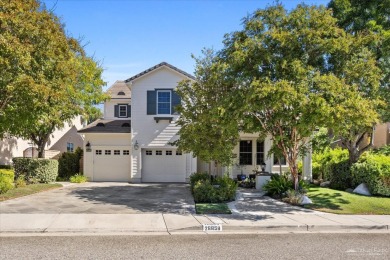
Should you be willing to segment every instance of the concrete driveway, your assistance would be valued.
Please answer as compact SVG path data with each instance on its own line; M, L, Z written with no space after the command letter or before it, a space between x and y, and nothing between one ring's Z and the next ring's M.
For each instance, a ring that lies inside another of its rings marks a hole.
M103 182L105 183L88 183L71 185L58 189L40 193L7 201L0 202L0 213L7 213L42 214L51 214L55 213L68 214L76 213L103 214L121 214L144 213L176 213L183 214L194 213L194 202L188 184L139 184L117 183Z

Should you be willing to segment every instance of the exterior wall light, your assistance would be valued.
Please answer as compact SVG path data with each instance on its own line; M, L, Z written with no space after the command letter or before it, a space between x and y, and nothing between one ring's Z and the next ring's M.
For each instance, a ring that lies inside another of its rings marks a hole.
M138 150L139 149L139 145L136 139L134 146L134 150Z
M263 162L261 165L261 168L262 172L265 172L266 168L266 163Z
M89 141L88 141L86 145L86 152L91 152L91 145Z

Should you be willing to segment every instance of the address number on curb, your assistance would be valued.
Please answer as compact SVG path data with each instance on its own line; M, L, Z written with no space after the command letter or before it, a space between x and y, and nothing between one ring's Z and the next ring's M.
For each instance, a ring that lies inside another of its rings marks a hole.
M222 225L220 224L203 224L203 231L222 231Z

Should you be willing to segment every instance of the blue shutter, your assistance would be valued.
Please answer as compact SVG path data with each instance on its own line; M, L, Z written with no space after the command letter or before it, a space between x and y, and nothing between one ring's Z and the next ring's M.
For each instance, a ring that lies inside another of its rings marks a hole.
M178 113L175 109L176 106L181 104L181 97L173 90L172 89L171 102L171 114L178 114Z
M156 91L147 91L147 115L156 115Z
M114 117L119 117L119 105L115 105L114 108Z
M131 116L131 105L127 105L127 117L130 118Z

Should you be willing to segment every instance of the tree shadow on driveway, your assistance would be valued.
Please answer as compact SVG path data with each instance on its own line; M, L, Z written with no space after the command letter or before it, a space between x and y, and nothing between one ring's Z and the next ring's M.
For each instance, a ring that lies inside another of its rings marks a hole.
M188 184L176 184L172 183L166 184L152 184L130 184L126 185L120 184L98 185L94 186L77 188L72 190L70 194L82 201L92 203L92 207L87 210L83 213L170 213L189 214L194 212L194 203Z

